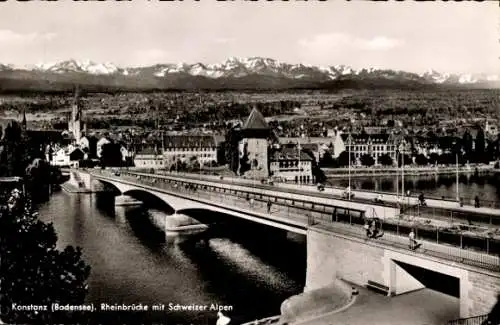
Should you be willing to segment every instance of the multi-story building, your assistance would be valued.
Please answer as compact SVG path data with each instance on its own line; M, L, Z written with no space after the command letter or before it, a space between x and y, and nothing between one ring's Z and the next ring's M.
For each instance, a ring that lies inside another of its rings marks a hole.
M299 155L299 149L287 148L285 147L272 153L270 157L269 168L270 176L286 180L287 181L306 183L314 182L312 171L313 163L314 158L302 151L301 150Z
M376 163L378 162L378 158L383 155L389 155L395 163L398 152L409 152L409 145L404 140L402 136L391 134L356 134L346 133L341 135L342 141L345 147L345 151L352 153L359 165L359 159L364 155L369 155L373 157Z
M161 153L156 150L152 148L145 148L135 154L133 161L135 167L143 168L147 168L162 169L166 167L164 159L161 154Z
M169 135L163 137L162 149L163 153L163 158L166 164L171 164L177 161L188 161L195 158L201 165L209 164L213 162L217 162L217 141L213 135Z
M68 166L77 167L79 161L85 158L85 154L80 148L69 145L69 146L62 148L57 149L52 157L50 164L54 166L66 167Z

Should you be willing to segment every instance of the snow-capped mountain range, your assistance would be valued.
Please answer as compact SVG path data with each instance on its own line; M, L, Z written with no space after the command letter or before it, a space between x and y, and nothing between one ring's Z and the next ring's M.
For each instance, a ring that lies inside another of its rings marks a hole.
M110 74L119 73L120 69L111 63L96 63L89 60L84 61L70 60L60 62L52 63L41 63L36 65L31 69L38 71L42 71L58 73L76 72L80 72L98 75L106 75Z
M111 63L98 63L87 60L86 61L70 60L48 64L44 63L29 67L16 68L11 65L0 64L0 72L11 71L26 71L39 74L44 73L60 75L69 75L75 78L79 75L99 76L142 79L148 78L168 80L175 77L201 77L216 80L228 78L232 80L248 77L256 78L260 76L270 78L277 78L281 80L293 80L297 82L326 82L338 80L386 80L402 82L409 81L418 83L431 84L469 85L480 84L500 84L500 77L496 75L455 74L443 73L431 70L422 74L384 69L369 68L357 69L343 65L335 65L326 67L300 64L291 64L268 58L257 57L245 58L238 58L232 57L221 63L211 64L196 63L160 64L144 67L119 67Z

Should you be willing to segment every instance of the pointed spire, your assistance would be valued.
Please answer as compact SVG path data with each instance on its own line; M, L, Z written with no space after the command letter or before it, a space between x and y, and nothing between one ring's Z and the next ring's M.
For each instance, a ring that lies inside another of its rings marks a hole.
M75 85L74 92L74 98L75 104L79 99L80 93L80 89L78 85Z
M75 121L78 121L82 119L82 115L80 103L80 89L78 85L76 85L75 88L74 98L74 102L73 104L76 109L75 114Z
M25 109L23 109L23 115L21 125L23 129L26 129L27 125L26 114Z

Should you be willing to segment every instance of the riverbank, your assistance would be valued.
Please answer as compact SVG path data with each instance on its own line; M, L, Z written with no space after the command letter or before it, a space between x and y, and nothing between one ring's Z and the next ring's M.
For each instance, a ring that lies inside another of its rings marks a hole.
M349 168L323 168L323 171L328 178L344 177L348 176L349 174L353 177L382 176L390 176L400 174L404 171L405 176L413 176L438 175L457 174L457 167L423 167L405 166L405 168L385 167L354 167L349 170ZM470 165L465 167L458 167L458 174L484 174L500 172L500 169L495 169L494 166L488 165L480 165L474 166Z
M69 193L91 193L92 191L85 188L78 187L72 184L68 181L60 185L61 188L65 191Z

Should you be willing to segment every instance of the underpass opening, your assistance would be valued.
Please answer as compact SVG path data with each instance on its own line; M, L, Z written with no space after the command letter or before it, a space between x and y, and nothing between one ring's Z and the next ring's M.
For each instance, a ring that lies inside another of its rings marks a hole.
M393 286L394 294L398 295L409 292L426 288L431 290L436 291L455 298L460 298L460 279L457 277L423 267L392 259L390 263L394 263L394 269L395 274L393 274L395 282Z

